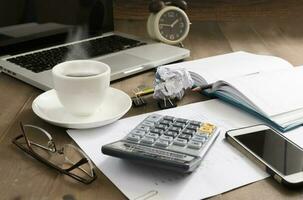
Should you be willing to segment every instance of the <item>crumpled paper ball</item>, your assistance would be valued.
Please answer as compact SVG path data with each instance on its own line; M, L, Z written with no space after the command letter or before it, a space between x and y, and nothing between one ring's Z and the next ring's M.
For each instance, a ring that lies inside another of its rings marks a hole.
M168 99L166 98L172 99L176 98L180 100L184 95L185 90L192 87L194 83L188 71L182 68L174 69L163 66L158 68L155 76L154 85L154 92L153 97L156 99Z

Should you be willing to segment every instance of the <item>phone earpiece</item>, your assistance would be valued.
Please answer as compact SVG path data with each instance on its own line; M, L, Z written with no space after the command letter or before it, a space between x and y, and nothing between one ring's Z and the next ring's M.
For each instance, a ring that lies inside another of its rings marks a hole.
M159 0L152 0L149 5L149 11L152 13L156 13L158 12L165 7L165 3L163 1Z
M185 0L174 0L166 2L165 2L161 0L152 0L149 5L149 11L152 13L156 13L163 9L166 6L172 5L178 7L183 10L186 10L187 8L187 4Z

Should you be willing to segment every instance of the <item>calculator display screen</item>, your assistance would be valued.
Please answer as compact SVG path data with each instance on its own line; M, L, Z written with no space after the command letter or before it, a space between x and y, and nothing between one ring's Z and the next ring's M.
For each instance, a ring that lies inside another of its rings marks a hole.
M274 168L282 174L287 175L297 173L302 171L303 167L303 152L298 148L291 143L286 140L278 134L269 129L251 133L235 136L236 139L245 146L261 158L268 164Z

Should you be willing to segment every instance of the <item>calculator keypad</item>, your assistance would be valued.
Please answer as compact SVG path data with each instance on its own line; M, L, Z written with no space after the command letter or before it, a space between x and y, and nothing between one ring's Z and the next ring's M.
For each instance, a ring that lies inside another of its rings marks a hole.
M206 122L202 122L185 119L181 118L177 118L170 116L164 116L156 114L152 114L146 118L125 137L125 140L141 144L145 146L155 147L165 149L169 149L183 153L198 154L202 150L205 145L212 137L217 130L216 126L210 123Z

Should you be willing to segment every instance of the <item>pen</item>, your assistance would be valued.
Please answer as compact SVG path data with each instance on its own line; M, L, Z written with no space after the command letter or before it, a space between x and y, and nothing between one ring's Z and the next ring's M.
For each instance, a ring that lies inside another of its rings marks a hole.
M144 89L140 91L136 92L135 93L136 96L142 96L153 93L154 91L154 89L152 88L146 88L148 89Z

